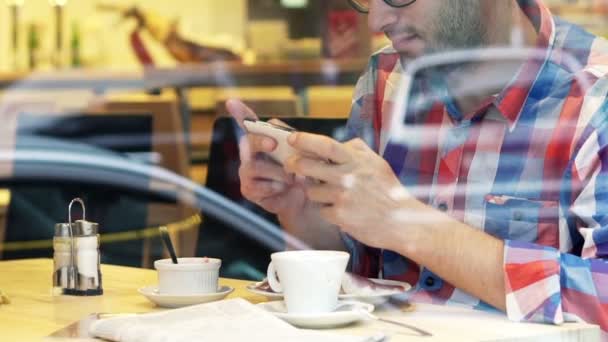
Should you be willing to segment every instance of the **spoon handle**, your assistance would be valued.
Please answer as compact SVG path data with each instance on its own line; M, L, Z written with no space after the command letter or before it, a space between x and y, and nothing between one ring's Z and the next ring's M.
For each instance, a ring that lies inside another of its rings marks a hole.
M419 335L424 336L432 336L432 334L431 333L416 327L412 325L400 322L382 318L378 317L377 316L377 320L382 322L391 324L403 327L411 330L417 332Z
M370 319L382 322L399 326L413 331L424 337L433 336L430 332L424 330L416 327L412 325L401 322L383 318L377 316L371 313L364 310L360 310L360 312Z
M165 246L168 250L173 263L176 264L178 263L177 257L169 234L166 227L165 228L164 226L159 228L161 236L161 238Z

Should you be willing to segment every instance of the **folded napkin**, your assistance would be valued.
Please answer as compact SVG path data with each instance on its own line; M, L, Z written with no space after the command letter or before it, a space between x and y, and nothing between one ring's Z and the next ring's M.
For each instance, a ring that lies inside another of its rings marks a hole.
M94 336L113 341L128 342L161 342L210 341L259 341L270 342L277 341L354 342L366 342L381 341L385 336L366 337L341 335L325 332L298 329L245 300L237 298L149 314L136 314L110 318L94 322L89 331Z
M0 304L9 304L10 302L9 298L1 291L3 290L0 290Z
M359 296L389 294L396 290L401 291L405 291L406 289L403 285L381 284L373 281L368 278L347 272L343 275L341 286L341 292L345 294L350 294Z

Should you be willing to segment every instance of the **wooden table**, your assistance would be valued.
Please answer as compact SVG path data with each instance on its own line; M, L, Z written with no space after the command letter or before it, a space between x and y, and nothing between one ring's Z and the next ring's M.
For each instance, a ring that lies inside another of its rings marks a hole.
M107 313L148 312L160 310L136 292L139 287L156 283L156 274L154 270L102 265L104 296L91 297L51 296L52 261L47 259L31 259L25 260L0 262L0 288L7 294L11 301L9 305L0 305L0 341L24 341L39 340L93 313ZM510 322L501 314L494 314L467 309L424 304L416 304L411 312L402 312L400 305L380 308L375 312L379 316L405 322L431 332L433 337L419 337L407 330L380 322L365 322L332 331L361 335L382 332L392 336L391 341L498 341L554 340L567 341L599 341L600 330L597 326L582 324L565 324L561 326L516 323ZM230 297L242 297L254 303L264 301L264 298L247 292L245 286L250 282L241 280L221 279L220 284L236 287Z
M8 208L10 204L10 200L11 196L9 189L0 189L0 245L4 240L6 232L6 220L8 212ZM2 250L0 247L0 259L2 256Z

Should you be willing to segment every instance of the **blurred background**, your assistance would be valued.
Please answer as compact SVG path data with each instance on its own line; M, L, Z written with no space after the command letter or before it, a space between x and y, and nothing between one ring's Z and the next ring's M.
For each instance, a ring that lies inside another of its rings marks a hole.
M238 162L237 140L240 132L226 114L224 103L229 97L241 98L263 117L281 116L297 127L336 136L348 116L353 89L370 53L387 44L386 37L368 32L366 18L349 7L347 0L153 0L139 1L55 0L0 0L0 114L4 123L0 138L1 146L18 151L23 146L39 146L64 151L90 151L90 155L110 155L146 165L160 166L219 193L249 209L265 214L241 198L237 176ZM173 203L105 184L78 184L78 175L66 175L64 182L44 180L16 164L0 168L4 180L0 195L0 258L52 257L53 224L67 220L67 202L76 195L86 199L91 219L101 223L102 262L149 267L154 259L165 256L157 232L158 225L168 226L182 256L195 255L224 258L223 276L258 279L264 275L271 248L241 231L234 230L190 205ZM608 35L608 0L544 0L553 12L602 36ZM145 182L144 187L154 188L153 182Z
M121 11L136 6L147 16L153 18L149 24L160 31L165 30L165 25L176 25L181 35L196 42L227 47L244 55L248 65L259 61L330 57L341 54L323 48L323 43L327 43L327 29L335 28L341 19L343 25L348 24L362 35L366 34L365 22L360 18L350 18L343 10L351 11L345 1L339 0L248 0L175 0L170 2L158 0L137 1L57 0L3 0L3 8L0 12L0 71L11 72L77 67L95 68L99 67L123 70L140 70L141 64L134 53L129 37L138 24L135 20L125 19ZM602 35L606 32L606 2L602 0L545 0L554 13L584 26L593 32ZM146 31L140 37L152 55L156 66L168 67L175 66L177 62L151 33ZM384 44L383 36L370 36L371 42L360 42L359 54L364 57L368 51ZM351 49L349 57L356 55Z

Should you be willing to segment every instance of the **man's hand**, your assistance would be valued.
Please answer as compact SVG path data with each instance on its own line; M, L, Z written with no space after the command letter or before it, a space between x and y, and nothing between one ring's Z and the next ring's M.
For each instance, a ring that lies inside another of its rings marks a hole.
M244 197L272 213L279 214L285 214L289 211L296 211L304 206L306 199L303 187L295 182L293 175L287 174L281 166L267 157L266 153L271 152L277 147L277 142L272 138L260 135L246 134L239 143L241 165L239 169L239 175L241 183L241 191ZM237 100L229 100L226 104L228 110L241 126L245 118L257 118L256 114L244 104ZM270 122L280 125L286 125L278 120L273 120Z
M292 174L287 173L284 168L269 158L265 153L273 151L278 143L272 138L259 135L247 134L240 142L240 151L241 165L239 171L239 175L241 183L241 191L244 197L272 213L276 214L285 230L314 248L321 249L345 249L343 244L336 228L321 218L319 214L319 205L308 200L305 193L305 180L299 180ZM243 128L244 118L257 118L254 112L240 101L236 100L229 100L226 105L228 110ZM271 120L273 124L286 125L278 120Z
M502 310L506 308L503 263L504 247L503 242L477 229L471 227L417 200L406 191L386 161L370 149L363 141L356 139L343 144L326 137L299 132L291 135L288 141L300 154L289 159L285 167L290 172L316 179L317 183L307 187L307 196L314 202L322 203L321 216L358 240L370 246L392 250L433 271L449 283L481 299ZM302 157L312 155L318 157Z
M355 139L343 144L324 136L299 132L291 135L288 140L293 147L301 153L286 160L285 168L288 172L308 177L318 181L307 185L306 194L310 200L322 204L321 215L324 219L337 226L361 242L374 247L391 248L391 243L403 239L403 224L394 224L399 218L399 214L409 205L418 203L406 191L386 161L369 148L361 139Z

